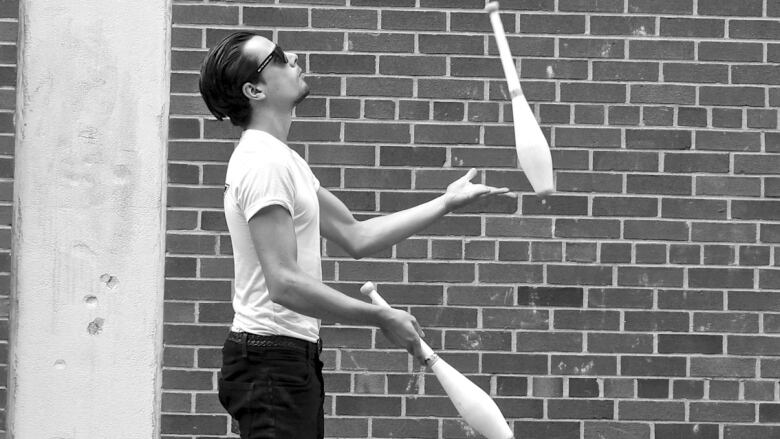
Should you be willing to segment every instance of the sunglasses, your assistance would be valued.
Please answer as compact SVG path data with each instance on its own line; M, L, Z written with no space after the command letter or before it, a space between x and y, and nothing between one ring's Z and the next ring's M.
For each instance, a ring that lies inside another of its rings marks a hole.
M279 45L275 45L273 50L260 64L256 71L258 74L273 61L276 60L277 63L282 64L287 64L288 62L286 55L283 49Z

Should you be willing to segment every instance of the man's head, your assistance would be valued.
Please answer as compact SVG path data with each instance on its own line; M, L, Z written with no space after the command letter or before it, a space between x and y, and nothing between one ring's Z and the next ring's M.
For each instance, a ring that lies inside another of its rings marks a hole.
M269 106L282 111L289 111L309 94L309 86L302 80L301 70L297 64L297 55L284 51L277 45L265 38L250 32L237 32L228 36L210 50L201 68L199 87L202 96L211 113L219 120L228 117L233 124L245 128L250 122L254 107Z

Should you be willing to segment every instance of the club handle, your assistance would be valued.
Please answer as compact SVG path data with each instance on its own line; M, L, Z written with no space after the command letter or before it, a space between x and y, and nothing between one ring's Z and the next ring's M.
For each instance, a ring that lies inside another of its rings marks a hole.
M389 308L391 307L382 297L378 292L374 283L369 281L367 282L361 287L360 292L371 299L372 303L378 306ZM430 368L438 359L438 357L424 340L421 339L421 350L426 363Z
M485 10L489 15L490 21L493 29L496 42L506 79L509 91L512 97L522 94L522 89L519 80L516 67L513 61L504 29L500 16L499 9L499 2L493 1L486 6Z

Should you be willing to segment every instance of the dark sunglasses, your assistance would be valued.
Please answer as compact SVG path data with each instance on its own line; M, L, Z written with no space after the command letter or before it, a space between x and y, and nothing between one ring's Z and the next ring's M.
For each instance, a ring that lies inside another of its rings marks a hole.
M256 71L258 74L270 63L275 60L281 64L287 64L288 60L284 51L279 45L275 45L273 50L260 64Z

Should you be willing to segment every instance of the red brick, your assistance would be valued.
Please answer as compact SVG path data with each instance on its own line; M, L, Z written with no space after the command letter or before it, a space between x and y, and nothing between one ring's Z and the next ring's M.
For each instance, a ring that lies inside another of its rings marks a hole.
M738 333L758 333L759 328L758 321L758 315L754 314L742 313L694 313L694 330L698 332L715 332Z
M732 83L735 84L760 84L762 85L771 84L775 85L780 84L780 79L777 78L780 74L780 66L774 65L735 65L731 67Z
M757 87L714 86L705 86L700 88L699 103L701 105L745 106L756 107L763 107L765 104L765 89Z
M620 13L624 12L624 5L622 0L610 0L594 2L590 0L560 0L558 7L560 11L573 12L593 12Z
M630 16L602 16L594 15L590 17L590 31L592 35L609 35L632 36L647 36L656 34L655 21L652 17Z
M626 193L649 194L684 195L692 195L692 177L684 176L654 175L628 175Z
M735 200L732 204L732 218L737 219L749 219L768 220L773 221L780 220L780 200L741 201Z
M600 330L618 330L620 326L619 317L619 313L615 311L587 310L556 310L554 317L554 329Z
M744 355L755 356L776 355L780 346L780 338L772 336L739 336L729 335L727 339L728 350L726 351L731 355Z
M677 290L660 290L658 293L658 307L661 309L683 309L687 310L696 309L723 310L723 294L719 292L703 291Z
M606 62L593 61L593 80L598 81L649 81L653 82L658 81L659 77L658 63L647 62L604 61ZM634 102L634 92L636 85L632 89L632 102Z
M516 421L514 433L519 437L530 439L542 439L546 438L567 439L580 439L580 422L548 422Z
M694 223L691 235L692 240L706 242L755 242L756 230L756 225L745 223Z
M729 24L729 36L732 38L743 39L762 39L777 40L780 35L780 23L776 20L731 20Z
M378 29L377 11L358 9L329 9L325 8L321 9L317 8L311 10L311 23L313 28L337 28L360 29ZM273 23L269 25L275 26Z
M600 173L560 172L556 172L556 186L559 191L576 192L618 193L622 192L622 176L616 174L606 173Z
M243 7L243 24L247 25L258 26L291 27L305 27L309 25L309 13L307 9L303 8L292 8L286 7L282 8L266 7Z
M543 268L537 265L519 264L478 264L479 281L483 283L541 283L543 280Z
M168 434L191 435L197 434L202 435L223 435L227 433L227 427L228 424L226 415L184 415L162 414L160 430L162 434Z
M685 150L690 149L692 145L692 132L688 130L672 130L650 129L628 129L626 132L626 148L635 149L662 149Z
M648 334L632 334L622 333L618 334L606 333L592 333L588 335L588 341L587 352L594 353L642 353L649 354L653 353L653 336Z
M556 219L555 228L555 236L566 238L620 238L620 222L616 220L584 219Z
M646 216L653 217L658 214L657 199L651 198L627 197L613 198L615 197L594 197L592 207L592 216Z
M172 10L172 21L176 24L205 24L228 25L237 25L239 16L239 7L235 6L185 5L175 4Z
M620 151L593 151L593 170L604 171L621 171L650 172L659 171L658 153L650 152Z
M766 269L760 269L759 272L759 288L764 289L776 289L780 288L780 270Z
M421 34L418 35L420 53L440 54L475 55L480 55L484 54L484 38L480 36L460 35Z
M486 308L482 310L483 316L483 327L497 329L518 328L530 330L547 330L549 326L549 311L533 309L494 309Z
M371 55L318 54L311 54L309 57L309 68L312 73L325 73L330 74L334 73L353 74L375 74L375 56Z
M517 57L522 57L526 56L533 57L553 57L555 52L555 39L547 37L534 37L530 36L514 37L511 35L507 35L507 38L511 53ZM498 50L495 43L494 38L488 38L488 55L498 55ZM489 29L485 29L484 32L489 32Z
M344 174L345 188L361 188L384 189L411 189L411 171L398 169L381 169L367 168L365 169L346 169Z
M561 101L566 102L583 102L594 103L598 102L607 103L621 103L626 102L626 86L623 84L607 84L591 83L586 84L582 83L563 83L560 85L561 89Z
M722 19L681 18L671 18L661 17L660 36L699 38L723 38L725 33L725 25L726 21Z
M723 340L722 336L710 335L678 335L658 334L658 352L664 354L673 353L706 354L710 355L723 353Z
M382 11L381 24L381 29L404 30L414 30L431 32L437 30L444 31L446 26L446 14L440 11L398 11L387 10Z
M758 43L744 43L716 41L703 41L699 43L698 52L698 59L702 61L758 62L763 61L763 54L762 45Z
M410 132L409 125L405 124L389 123L358 123L346 122L344 130L344 140L348 141L371 142L380 142L409 143L410 139Z
M414 35L408 34L381 33L349 33L347 41L347 47L351 50L359 52L414 52Z
M780 156L764 155L753 154L749 155L745 154L734 154L734 174L763 174L774 175L780 166Z
M372 434L381 437L432 437L438 434L438 421L431 419L397 419L375 418L372 422ZM411 415L413 413L406 413Z
M629 0L628 5L628 13L649 14L689 14L693 13L693 0Z
M660 267L620 267L618 270L618 284L623 286L660 287L683 287L683 269Z
M502 331L472 331L474 330L465 331L447 330L445 333L444 349L460 350L501 351L512 351L512 335Z
M763 15L763 0L747 0L739 3L735 3L724 0L711 0L698 5L697 12L701 15L737 16L754 16L759 17Z
M759 196L761 192L760 178L740 177L717 177L697 176L696 181L697 195L744 196Z
M317 51L340 51L344 49L344 33L340 32L308 31L294 30L296 31L287 31L283 30L278 33L277 43L286 50Z
M621 133L619 129L605 128L585 128L555 127L555 133L556 133L554 146L559 147L575 147L598 148L619 148L621 145Z
M747 109L747 128L760 128L773 129L777 128L778 112L775 110Z
M614 402L606 400L582 400L552 399L548 401L548 414L551 419L614 419Z
M692 402L690 408L690 420L694 422L700 421L709 422L753 422L755 419L755 405L743 403L705 402Z
M410 281L414 281L429 282L433 281L438 282L444 281L449 282L472 282L475 278L475 269L473 264L437 263L410 263L408 267L408 277Z
M517 338L516 351L521 352L582 352L582 334L573 332L558 333L533 332L526 332L522 333L518 333Z
M461 32L459 31L472 32L488 32L492 31L490 21L486 19L484 12L475 13L467 12L450 12L450 31ZM515 24L515 18L514 14L501 14L500 16L504 29L510 34L514 34ZM423 28L419 30L429 31L438 29L425 28L422 24Z
M379 396L356 396L340 395L335 397L335 414L343 416L400 416L401 404L401 399L397 397Z
M415 125L415 143L444 144L477 144L479 141L479 126L475 125L458 125L438 124L434 125L422 124Z
M686 222L668 221L639 220L628 220L624 222L624 238L637 239L683 241L688 239L689 231L689 226Z
M730 157L728 154L714 153L704 153L699 152L695 153L668 153L664 154L664 172L681 173L695 173L699 172L714 173L728 173L730 168ZM703 178L710 178L708 177L699 177L697 183Z
M672 85L667 84L661 85L643 85L632 85L630 90L632 103L669 104L691 105L695 104L695 88L690 86Z
M383 75L400 75L423 76L441 76L445 73L446 67L446 61L444 57L428 56L412 56L407 55L403 56L380 56L379 67L379 73ZM458 76L457 69L453 68L452 76Z
M552 366L551 373L555 375L599 376L610 375L615 375L617 370L617 365L615 357L596 355L551 355L551 362Z
M593 308L634 308L647 309L652 308L653 299L651 290L635 288L590 288L588 294L588 307ZM604 252L604 244L602 244L602 255ZM630 258L625 262L630 262Z
M580 15L554 14L556 15L520 15L520 32L534 34L585 34L586 16Z
M350 145L335 145L324 144L320 145L309 145L308 163L313 164L330 164L353 165L373 166L375 162L375 148L372 146Z
M475 168L491 167L518 168L516 151L508 148L500 148L478 147L476 148L451 148L451 160L452 166L463 167L477 167Z
M569 38L560 38L559 43L559 56L566 58L624 58L625 48L625 41L617 39L591 39ZM594 79L598 79L594 75Z
M418 82L418 90L417 97L422 98L449 99L465 99L480 100L484 98L484 81L452 79L427 79L421 78Z
M388 96L397 97L401 96L408 97L412 97L413 81L409 78L395 78L373 77L348 77L346 81L346 92L348 96Z
M678 199L670 199L664 198L662 201L662 217L667 218L715 219L727 219L727 205L725 200Z

